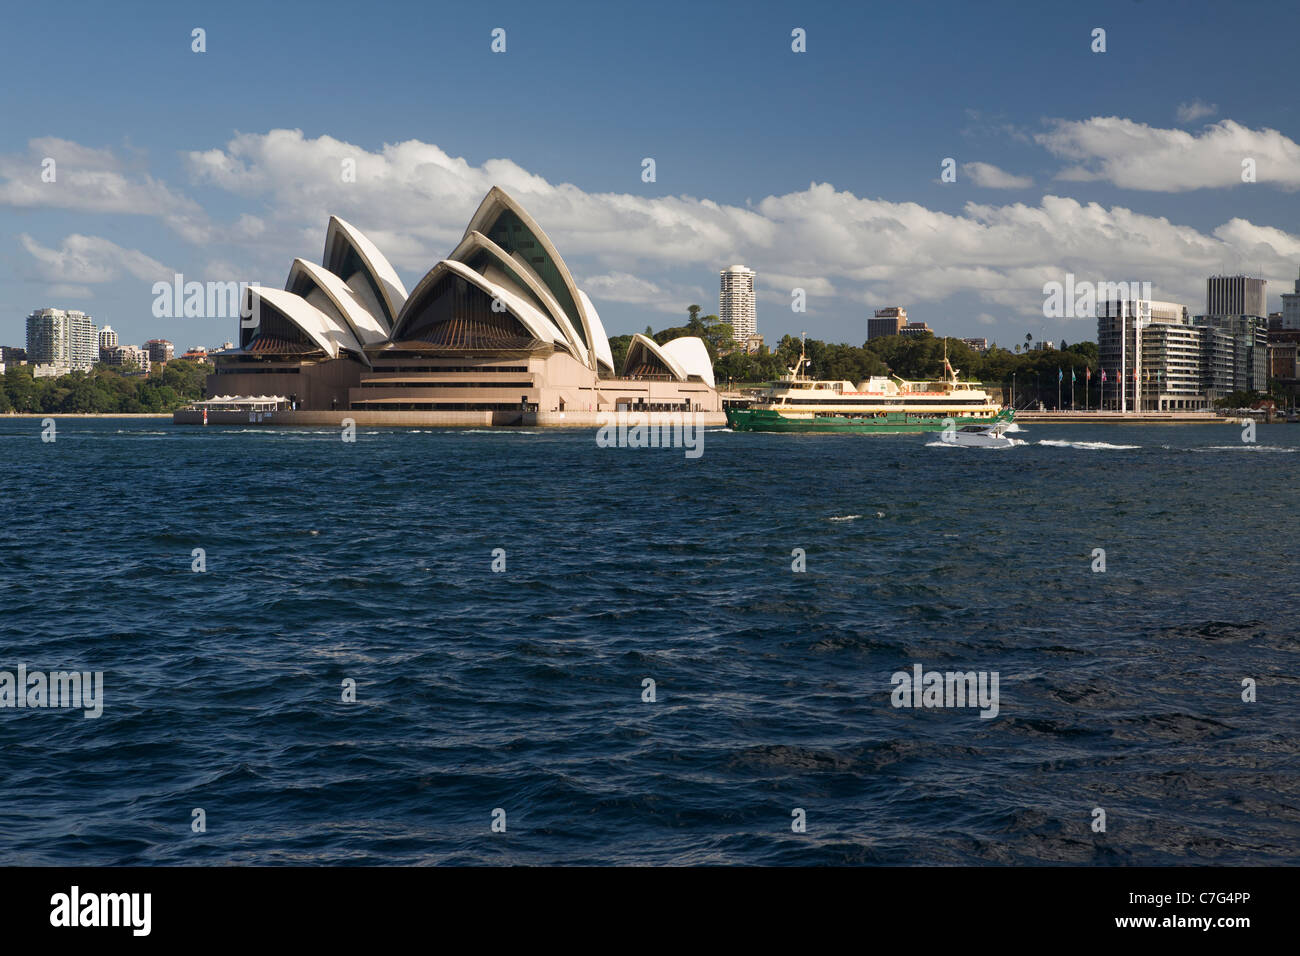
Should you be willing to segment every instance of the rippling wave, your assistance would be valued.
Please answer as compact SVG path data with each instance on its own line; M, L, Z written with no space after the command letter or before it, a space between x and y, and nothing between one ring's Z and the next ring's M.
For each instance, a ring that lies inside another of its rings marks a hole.
M345 444L334 429L174 428L151 421L60 419L57 442L41 443L39 420L0 419L0 464L6 520L0 526L0 669L104 671L104 714L93 720L76 711L0 709L0 847L11 864L397 863L1126 864L1295 862L1300 841L1297 723L1295 477L1289 454L1228 455L1233 427L1034 426L1008 455L933 455L926 436L785 436L709 431L699 460L674 450L599 448L591 431L370 430ZM1000 674L999 714L892 706L893 674L922 668ZM1300 429L1260 425L1258 447L1295 452ZM1091 831L1094 808L1106 810L1107 832ZM1243 703L1243 678L1256 682L1257 701ZM792 831L794 810L806 812L807 832ZM506 812L506 833L491 831L495 810ZM196 808L206 813L206 833L191 830Z

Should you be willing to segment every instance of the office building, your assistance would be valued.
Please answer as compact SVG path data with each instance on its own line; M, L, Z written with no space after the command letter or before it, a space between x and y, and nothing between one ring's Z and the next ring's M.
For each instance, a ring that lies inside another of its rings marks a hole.
M1281 297L1282 307L1280 318L1280 329L1288 331L1300 330L1300 278L1296 278L1294 285L1294 291L1289 293L1283 293Z
M1268 339L1267 318L1258 314L1244 315L1200 315L1192 318L1192 325L1219 332L1231 340L1231 346L1225 349L1219 337L1214 337L1211 350L1215 352L1213 360L1217 368L1231 361L1231 386L1227 391L1267 391L1268 367ZM1220 392L1220 378L1216 372L1214 384L1202 383L1207 389L1207 394ZM1222 397L1221 393L1211 397Z
M1248 315L1266 317L1266 280L1242 275L1228 276L1211 276L1207 280L1206 316L1229 316Z
M899 335L907 324L907 314L906 309L899 307L888 307L874 311L874 317L867 320L867 337L868 341L875 338Z
M1186 307L1172 302L1143 299L1104 300L1096 305L1099 364L1107 372L1107 381L1103 386L1103 407L1123 411L1155 410L1159 406L1178 408L1200 407L1199 389L1189 385L1200 378L1199 353L1200 334L1191 328Z
M1293 383L1300 378L1297 351L1300 347L1300 329L1296 330L1279 330L1270 332L1268 349L1269 359L1269 374L1271 378Z

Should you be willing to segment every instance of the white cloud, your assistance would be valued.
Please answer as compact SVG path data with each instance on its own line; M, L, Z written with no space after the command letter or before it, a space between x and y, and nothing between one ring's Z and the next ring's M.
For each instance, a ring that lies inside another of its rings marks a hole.
M602 300L648 306L657 311L677 313L685 311L685 304L700 301L699 289L669 288L662 284L623 272L612 272L604 274L586 276L579 279L580 286L595 301ZM709 309L705 306L704 313L709 313Z
M982 325L990 326L998 324L997 318L989 313L985 312L979 314L976 319L977 322Z
M1033 177L1015 175L1007 172L994 165L981 162L971 162L962 165L961 170L978 187L998 189L1023 189L1033 186Z
M1218 112L1217 104L1209 104L1197 99L1189 103L1180 104L1177 108L1176 114L1179 122L1190 123L1202 118L1213 115Z
M739 261L756 269L767 316L789 308L789 289L806 288L811 310L858 320L880 305L938 302L954 295L968 296L988 311L977 317L1041 314L1043 283L1063 280L1066 272L1094 281L1151 281L1156 297L1183 302L1196 311L1204 297L1204 277L1234 263L1289 282L1300 256L1300 236L1235 218L1208 232L1125 208L1048 195L1032 203L969 203L958 213L855 195L825 183L732 206L684 195L653 198L623 193L589 193L570 183L553 184L508 159L492 159L476 164L413 140L370 150L329 137L309 139L296 129L235 136L225 147L187 155L195 180L226 191L227 223L203 258L232 277L278 284L293 256L318 257L329 213L339 214L361 227L396 265L416 280L457 243L471 214L491 186L498 183L520 200L550 235L599 309L603 301L680 314L692 301L716 312L718 269ZM1101 158L1121 154L1153 156L1180 143L1198 157L1219 136L1262 136L1223 121L1199 137L1113 119L1056 125L1048 148L1076 163L1077 176L1141 182L1138 170ZM88 285L122 274L166 278L172 273L148 256L93 237L71 236L56 250L22 238L47 280ZM356 182L342 181L342 159L356 161ZM1118 145L1127 136L1132 148L1126 154Z
M1122 188L1168 192L1242 185L1243 159L1255 160L1257 183L1269 183L1289 191L1300 189L1300 145L1274 129L1253 130L1226 119L1205 127L1198 135L1175 129L1161 129L1117 117L1096 117L1082 121L1057 121L1051 131L1035 136L1037 142L1059 157L1076 163L1057 177L1068 181L1097 177Z
M148 282L170 279L173 273L159 262L136 250L126 249L104 238L75 234L67 236L57 250L43 246L27 234L21 234L19 240L28 253L36 260L36 271L41 277L54 282L68 284L97 284L113 281L125 275Z
M48 137L29 140L27 154L0 155L0 204L21 208L55 208L87 212L153 216L159 219L188 241L199 243L210 239L209 223L201 206L146 173L134 175L108 150L95 149L62 139Z

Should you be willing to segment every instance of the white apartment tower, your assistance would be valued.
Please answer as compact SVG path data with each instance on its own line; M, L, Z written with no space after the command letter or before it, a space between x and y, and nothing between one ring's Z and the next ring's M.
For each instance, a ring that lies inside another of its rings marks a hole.
M99 331L99 348L101 352L112 349L117 347L119 343L118 334L110 326L106 325Z
M756 273L742 265L736 264L721 272L719 320L732 326L733 337L737 342L744 343L748 337L757 334L756 305L754 282Z
M51 366L56 370L90 370L99 357L99 335L92 317L80 311L47 308L34 311L26 319L26 337L29 364Z

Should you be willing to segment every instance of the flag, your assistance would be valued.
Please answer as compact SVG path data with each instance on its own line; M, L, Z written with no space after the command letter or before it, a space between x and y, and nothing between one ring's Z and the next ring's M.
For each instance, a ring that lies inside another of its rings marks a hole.
M1076 381L1075 371L1073 367L1072 366L1071 379L1073 385Z
M1107 381L1107 375L1106 370L1102 367L1101 374L1101 382L1104 383Z
M1062 370L1058 367L1058 382L1064 381L1063 380L1063 374Z
M1085 371L1086 381L1090 382L1091 376L1091 370L1089 366Z

